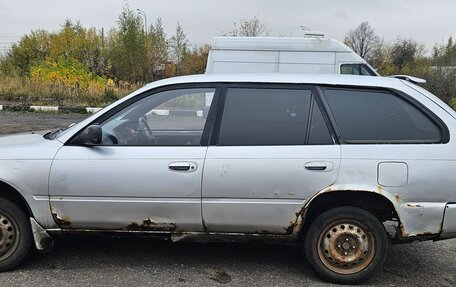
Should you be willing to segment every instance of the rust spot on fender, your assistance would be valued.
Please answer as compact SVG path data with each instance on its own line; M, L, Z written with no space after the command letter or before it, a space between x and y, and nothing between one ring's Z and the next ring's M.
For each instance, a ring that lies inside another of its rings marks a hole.
M51 213L54 220L58 226L62 226L66 227L71 225L70 218L69 220L68 216L63 215L63 216L56 213L57 212L53 212Z
M414 208L420 208L424 206L417 204L413 204L407 203L407 207Z
M305 214L306 209L304 206L303 208L295 213L295 220L293 221L286 227L284 229L286 232L286 234L291 235L295 232L296 232L296 227L298 227L301 223L300 219L302 219L304 212Z
M125 230L132 231L173 231L177 229L178 225L174 223L161 223L163 222L158 223L153 221L149 218L144 220L141 223L133 222L127 226L126 226Z
M400 231L400 236L399 241L418 240L423 239L425 240L430 238L428 237L436 236L440 233L427 232L429 231L415 234L406 233L404 227L401 223L399 227Z

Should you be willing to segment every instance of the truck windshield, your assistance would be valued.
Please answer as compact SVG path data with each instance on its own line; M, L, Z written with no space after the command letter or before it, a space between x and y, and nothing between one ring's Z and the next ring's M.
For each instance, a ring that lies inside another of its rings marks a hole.
M342 74L357 75L376 76L378 75L368 66L364 64L342 64L340 68L340 73Z

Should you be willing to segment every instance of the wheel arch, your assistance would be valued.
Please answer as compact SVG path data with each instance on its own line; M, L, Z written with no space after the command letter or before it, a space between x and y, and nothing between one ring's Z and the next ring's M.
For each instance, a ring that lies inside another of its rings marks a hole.
M398 226L401 226L400 214L398 211L398 206L400 201L400 197L389 193L383 190L382 186L374 187L348 188L344 186L338 187L331 186L314 195L297 214L297 219L292 232L299 236L306 232L309 226L318 215L332 208L343 206L352 206L362 208L372 213L382 222L392 220L398 222Z
M34 217L33 212L28 203L24 197L18 190L8 183L2 180L0 180L0 198L5 198L10 200L15 203L30 217Z

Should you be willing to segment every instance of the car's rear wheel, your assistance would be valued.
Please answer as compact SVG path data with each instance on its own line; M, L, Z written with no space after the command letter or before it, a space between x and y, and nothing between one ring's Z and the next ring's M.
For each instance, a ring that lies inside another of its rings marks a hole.
M31 247L32 243L32 237L30 225L28 217L25 214L18 206L9 200L0 197L0 271L5 271L13 268L23 261Z
M346 206L348 207L340 207L329 210L318 216L310 226L303 241L303 246L304 252L312 268L325 280L336 283L353 284L365 281L381 269L386 259L389 243L387 233L383 225L372 213L360 208Z

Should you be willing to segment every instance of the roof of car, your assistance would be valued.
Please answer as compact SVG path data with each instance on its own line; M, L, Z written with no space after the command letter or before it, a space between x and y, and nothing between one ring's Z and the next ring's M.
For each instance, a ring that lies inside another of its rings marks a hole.
M390 87L398 85L401 80L392 78L373 76L334 75L332 74L318 74L318 75L302 74L272 73L274 74L260 73L251 73L247 74L206 74L186 76L176 77L161 80L149 83L144 88L149 89L155 87L167 85L188 83L217 82L224 82L228 83L235 82L250 83L248 82L269 83L292 83L299 84L344 85L369 86L382 87Z

